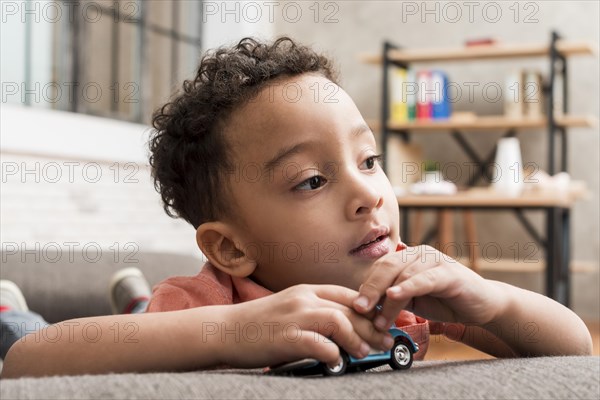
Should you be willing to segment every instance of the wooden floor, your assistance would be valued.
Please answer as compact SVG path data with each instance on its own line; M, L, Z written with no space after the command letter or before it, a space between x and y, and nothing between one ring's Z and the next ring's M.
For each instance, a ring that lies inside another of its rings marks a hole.
M446 338L438 336L432 336L429 348L425 358L427 360L464 360L493 358L493 357L472 348L461 343L453 342ZM600 355L600 321L586 321L586 324L592 336L593 342L593 355Z

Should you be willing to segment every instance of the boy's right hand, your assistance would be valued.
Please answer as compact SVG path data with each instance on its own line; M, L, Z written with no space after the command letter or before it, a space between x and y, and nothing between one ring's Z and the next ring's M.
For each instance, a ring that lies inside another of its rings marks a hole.
M343 348L351 355L358 358L366 357L371 348L389 350L394 344L390 334L380 332L373 326L370 315L361 315L353 310L352 304L358 293L348 288L332 285L297 285L263 298L223 308L225 320L216 328L221 330L217 339L222 349L222 362L233 367L247 368L268 366L305 358L314 358L331 365L337 365L340 360L338 345Z

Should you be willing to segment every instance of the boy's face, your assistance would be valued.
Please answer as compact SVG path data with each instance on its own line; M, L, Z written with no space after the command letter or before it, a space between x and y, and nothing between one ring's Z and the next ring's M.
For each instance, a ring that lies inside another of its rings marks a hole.
M376 158L377 153L375 139L353 101L342 89L324 77L307 74L275 82L262 90L256 99L234 112L226 127L227 140L232 149L235 168L229 177L236 215L230 221L242 238L243 243L235 243L238 248L256 261L258 265L251 277L271 290L276 291L301 283L342 285L356 290L366 277L375 260L394 250L399 242L399 212L393 189Z

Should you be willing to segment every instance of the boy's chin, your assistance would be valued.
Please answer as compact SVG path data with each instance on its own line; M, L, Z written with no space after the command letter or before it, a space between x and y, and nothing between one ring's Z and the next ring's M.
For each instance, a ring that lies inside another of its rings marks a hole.
M377 269L377 263L383 256L377 259L370 260L359 267L356 272L352 275L352 279L347 286L347 287L358 291L360 287L367 279L373 272L376 267Z
M366 280L369 277L373 270L374 262L361 268L353 274L351 274L349 281L344 282L343 286L347 287L347 288L358 291L360 287Z

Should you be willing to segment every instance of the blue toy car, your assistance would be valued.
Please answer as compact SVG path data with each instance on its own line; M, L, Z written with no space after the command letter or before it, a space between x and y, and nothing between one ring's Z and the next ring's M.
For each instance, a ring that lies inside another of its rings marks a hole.
M334 367L330 367L326 364L312 358L308 358L268 368L265 372L270 374L302 376L310 375L323 374L329 376L338 376L348 372L362 371L383 365L387 363L394 369L407 369L411 367L413 360L413 354L419 350L418 346L406 332L393 326L389 331L395 341L394 346L388 351L372 350L366 357L359 359L353 357L340 348L340 354L343 361Z

